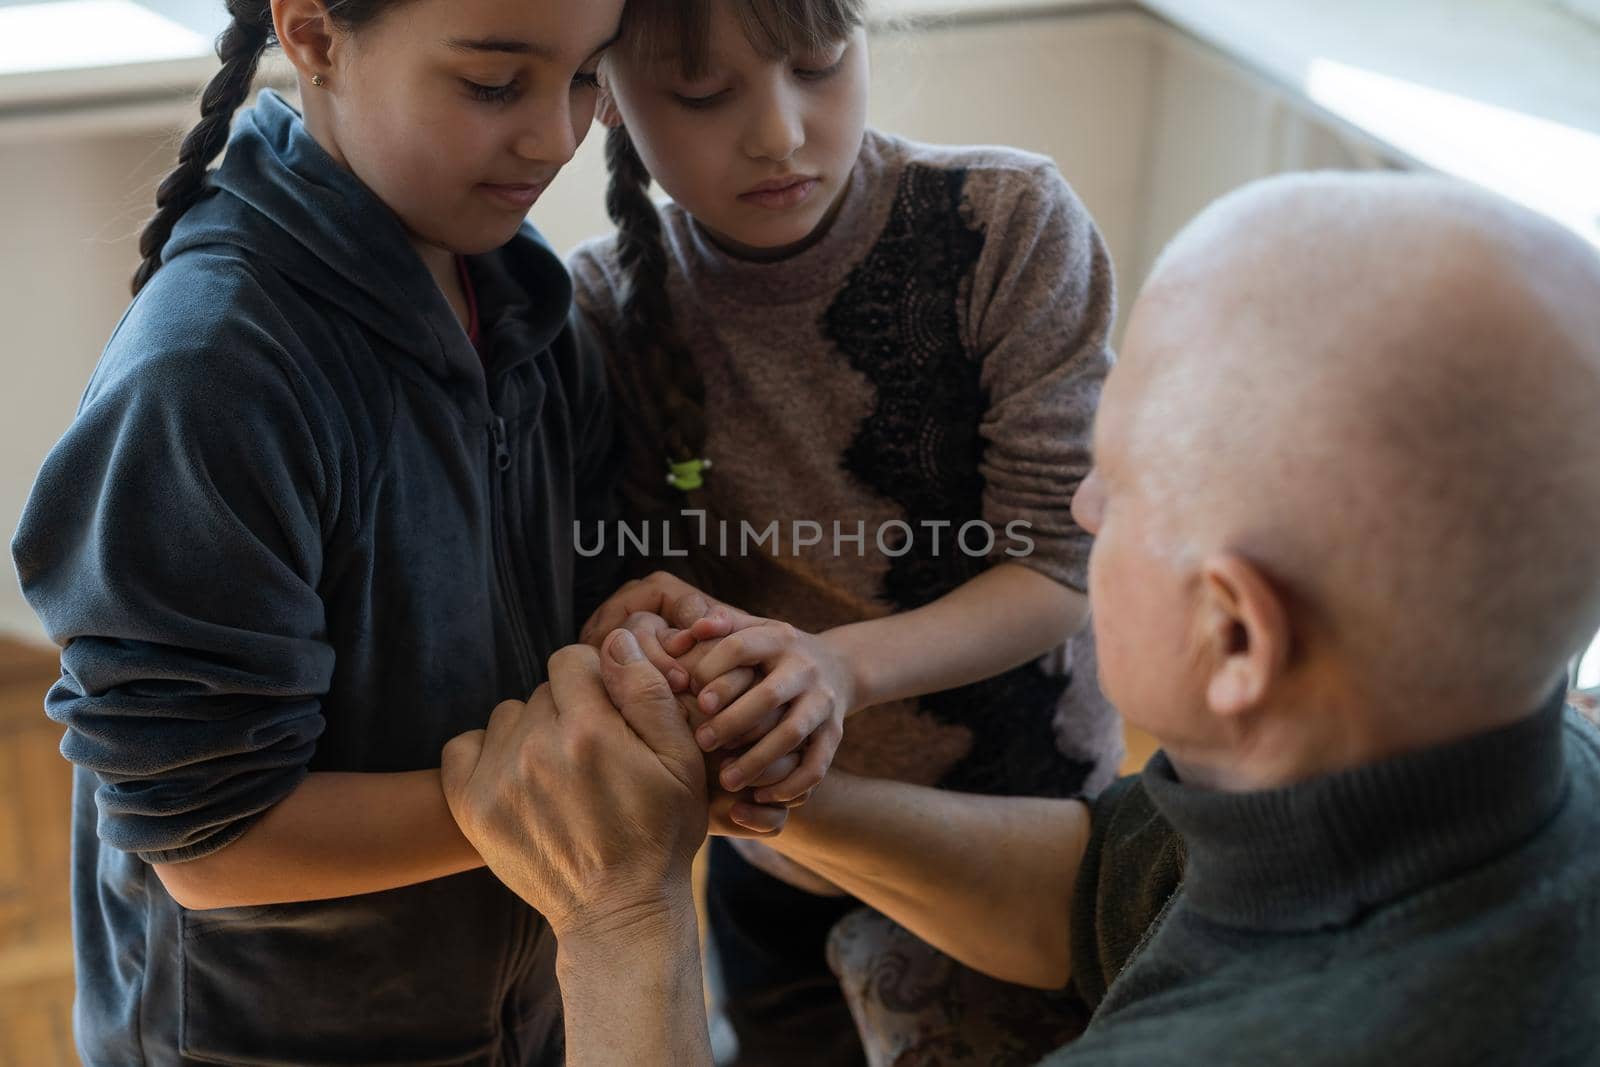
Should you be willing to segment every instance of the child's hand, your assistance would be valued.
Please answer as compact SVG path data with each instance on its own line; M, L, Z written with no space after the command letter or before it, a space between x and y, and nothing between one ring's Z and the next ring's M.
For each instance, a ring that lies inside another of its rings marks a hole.
M781 804L761 804L754 800L753 793L759 786L774 785L793 773L800 763L799 755L793 753L780 759L751 787L739 792L730 792L717 785L718 773L723 763L732 758L731 754L717 752L706 755L707 780L710 785L709 833L718 836L741 838L759 838L772 837L782 832L789 814L789 806Z
M580 642L597 648L613 629L625 626L626 620L640 612L662 617L675 629L686 630L722 605L686 582L666 572L658 571L644 579L627 582L597 609L580 630ZM705 636L721 636L718 625L702 628ZM685 646L678 649L680 653L687 650Z
M801 758L793 753L779 760L748 788L737 792L726 791L717 783L722 766L740 754L740 750L733 752L722 751L707 753L704 757L709 796L709 833L718 836L741 838L760 838L776 836L786 825L790 805L760 803L752 795L756 788L776 784L795 771ZM679 693L677 698L691 729L706 721L692 693ZM702 657L716 642L701 645L690 655ZM754 678L754 672L742 669L723 678L742 673Z
M693 676L698 667L721 644L722 638L718 637L698 641L691 637L683 642L689 631L669 631L661 636L664 649L670 649L677 665L687 672L689 680L686 686L695 698L695 715L691 722L691 727L698 727L719 709L729 707L753 687L759 679L760 673L753 667L739 667L720 675L704 686L695 686ZM752 744L778 723L780 716L775 714L768 722L740 737L732 738L725 748L740 747Z
M692 689L698 693L700 711L714 717L696 729L696 739L704 751L748 743L757 736L750 750L722 767L718 780L730 793L764 780L768 770L780 759L805 746L804 755L797 769L775 785L755 786L754 798L761 803L795 803L822 781L843 737L843 719L853 709L855 678L845 659L822 639L782 622L728 616L730 621L751 623L719 641L689 668ZM728 675L760 667L766 675L747 692L725 705L718 683Z

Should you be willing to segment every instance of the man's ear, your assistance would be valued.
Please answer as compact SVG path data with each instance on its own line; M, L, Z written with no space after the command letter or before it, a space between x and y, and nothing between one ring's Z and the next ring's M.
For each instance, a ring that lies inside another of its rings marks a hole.
M1209 709L1220 717L1235 717L1260 706L1280 679L1289 663L1291 636L1287 609L1279 593L1263 573L1241 555L1226 553L1204 561L1200 594L1201 644L1208 673L1206 696Z
M330 77L333 72L336 39L333 23L322 0L272 0L271 7L276 35L286 56L302 77L309 81L315 76Z

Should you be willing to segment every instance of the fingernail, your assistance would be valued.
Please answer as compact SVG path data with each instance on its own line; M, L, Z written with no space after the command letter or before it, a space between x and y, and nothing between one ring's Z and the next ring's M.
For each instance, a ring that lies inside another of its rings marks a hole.
M700 728L696 735L699 744L703 750L709 751L715 748L717 743L716 734L714 730L708 726Z
M611 647L611 655L614 661L620 664L629 664L637 662L643 658L643 653L637 641L629 631L622 631L619 636L613 639Z
M685 689L688 685L688 677L686 673L680 669L674 669L669 672L669 686L676 691Z
M725 789L731 792L739 790L744 784L744 775L736 767L729 767L722 773L722 781Z
M705 713L710 714L714 713L718 708L720 704L720 700L717 694L713 692L703 692L700 697L700 702Z

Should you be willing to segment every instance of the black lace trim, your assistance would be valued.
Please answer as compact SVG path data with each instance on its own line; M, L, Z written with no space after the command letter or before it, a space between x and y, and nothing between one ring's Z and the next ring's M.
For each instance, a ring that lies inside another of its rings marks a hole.
M869 254L854 270L822 318L822 332L875 388L875 405L840 460L845 472L900 507L916 534L907 553L891 560L880 598L898 611L911 610L944 596L986 569L989 561L970 557L953 546L962 523L982 518L981 439L978 428L989 401L980 383L981 357L962 344L958 307L985 244L984 230L970 225L962 208L967 171L909 165L902 176L887 225ZM922 698L921 709L942 723L969 727L974 747L938 784L947 788L998 795L1077 796L1094 765L1060 754L1052 727L1056 706L1069 681L1029 664L983 682ZM945 522L937 553L925 522Z

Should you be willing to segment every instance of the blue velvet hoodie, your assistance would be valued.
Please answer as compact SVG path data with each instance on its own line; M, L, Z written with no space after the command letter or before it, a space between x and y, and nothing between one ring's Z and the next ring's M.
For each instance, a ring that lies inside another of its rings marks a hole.
M269 92L241 119L208 195L184 216L164 252L164 264L115 330L69 430L44 464L12 548L22 587L62 653L62 677L47 696L46 712L66 729L61 751L75 766L73 878L80 1048L86 1064L558 1064L561 1035L551 936L540 918L483 871L346 900L189 912L171 900L149 864L196 859L229 845L313 771L393 772L435 767L447 739L483 725L497 701L528 695L542 679L547 655L573 637L576 616L605 592L606 575L577 572L572 523L602 514L609 433L602 369L567 328L572 286L559 260L531 229L469 264L482 310L488 372L393 214L314 142L291 107Z

